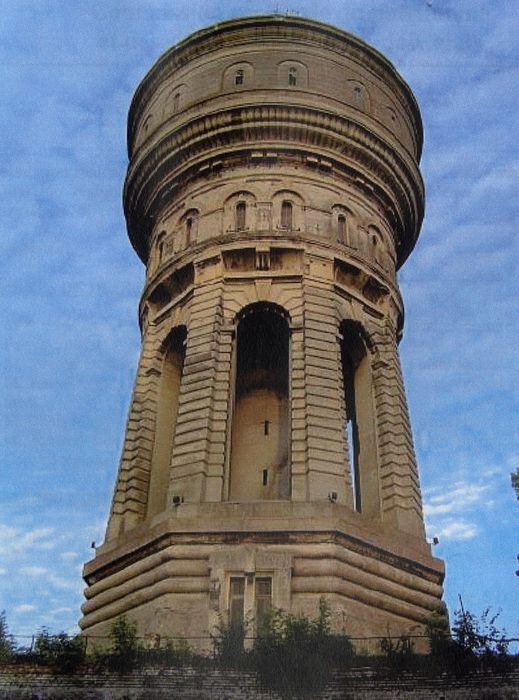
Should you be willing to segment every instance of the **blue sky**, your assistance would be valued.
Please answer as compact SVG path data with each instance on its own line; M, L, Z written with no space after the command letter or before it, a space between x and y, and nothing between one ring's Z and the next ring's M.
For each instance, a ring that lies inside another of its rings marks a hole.
M286 2L169 0L4 0L0 14L0 222L0 307L2 336L0 355L0 610L5 609L11 631L31 635L39 626L74 632L82 599L81 564L91 556L90 543L102 541L120 450L139 347L137 308L144 272L126 237L120 194L126 165L126 114L135 87L159 54L192 31L227 17L286 9ZM292 0L287 8L354 32L388 56L411 85L421 107L426 132L422 168L427 190L426 216L419 243L399 276L406 304L406 326L401 351L422 482L429 537L441 538L435 552L447 562L446 599L452 612L461 593L465 606L478 614L491 605L511 635L519 636L517 563L519 507L510 486L510 472L519 465L519 237L518 226L519 4L511 0L347 0Z

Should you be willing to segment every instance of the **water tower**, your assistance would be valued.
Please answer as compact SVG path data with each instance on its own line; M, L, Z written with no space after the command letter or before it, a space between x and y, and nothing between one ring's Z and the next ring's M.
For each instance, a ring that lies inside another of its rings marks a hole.
M384 56L357 38L334 27L300 17L274 14L226 21L194 33L162 55L139 85L130 109L128 128L129 165L124 190L124 204L130 241L146 267L146 281L139 309L142 349L105 541L83 571L88 585L81 624L85 635L106 635L114 619L123 612L137 622L139 635L207 638L218 619L246 623L251 634L269 606L315 614L320 596L327 596L336 624L356 636L419 633L442 594L443 564L432 556L425 538L419 482L398 352L404 313L396 273L416 244L423 214L424 191L418 165L422 143L421 117L411 90Z

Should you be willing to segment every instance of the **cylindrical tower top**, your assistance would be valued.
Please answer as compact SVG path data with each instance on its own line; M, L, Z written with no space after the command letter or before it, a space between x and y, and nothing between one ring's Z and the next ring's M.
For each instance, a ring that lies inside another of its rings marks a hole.
M300 169L323 167L338 180L345 179L374 200L393 235L397 267L403 263L416 242L423 216L423 186L418 167L422 144L422 125L418 108L410 88L386 58L357 37L326 24L298 16L271 14L229 20L198 31L164 53L144 78L136 92L129 112L128 143L130 161L124 194L124 203L130 239L141 258L146 262L155 228L171 202L181 198L186 185L235 163L237 158L250 158L261 149L273 157L289 153L300 161Z

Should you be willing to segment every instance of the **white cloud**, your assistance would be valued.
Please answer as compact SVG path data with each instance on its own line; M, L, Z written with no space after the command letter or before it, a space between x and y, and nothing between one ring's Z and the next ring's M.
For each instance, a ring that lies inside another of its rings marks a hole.
M466 510L482 502L490 487L488 485L468 484L461 482L457 482L441 493L431 495L425 494L424 514L428 517L456 513Z
M8 557L14 557L23 554L32 549L42 549L52 548L53 542L48 539L54 532L54 528L47 527L31 529L24 532L22 530L5 525L0 523L0 555Z
M23 614L35 611L36 610L36 606L32 604L22 604L15 607L14 610L16 613Z
M31 577L40 577L47 574L49 572L46 568L38 566L29 566L27 567L22 567L20 570L22 574L27 575Z
M476 524L462 520L448 520L435 530L435 534L442 542L442 539L449 540L467 540L476 537L479 533L479 529Z
M71 551L65 551L60 554L60 558L67 561L75 559L79 556L77 552Z

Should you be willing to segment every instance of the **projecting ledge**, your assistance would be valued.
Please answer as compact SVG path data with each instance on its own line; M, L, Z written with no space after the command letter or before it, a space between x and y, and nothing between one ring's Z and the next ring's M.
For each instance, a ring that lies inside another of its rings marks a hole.
M85 564L84 577L91 583L108 570L143 556L145 552L158 551L168 546L187 544L194 545L240 543L257 543L287 545L295 543L334 543L363 552L370 551L370 556L387 561L393 561L395 566L420 570L422 575L442 583L444 573L443 562L433 557L425 540L394 529L379 520L367 518L342 505L325 502L314 503L282 501L263 501L244 503L222 503L182 504L173 510L156 517L152 523L143 523L117 539L108 542L97 549L95 559Z

